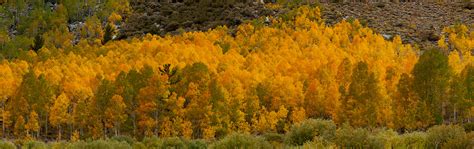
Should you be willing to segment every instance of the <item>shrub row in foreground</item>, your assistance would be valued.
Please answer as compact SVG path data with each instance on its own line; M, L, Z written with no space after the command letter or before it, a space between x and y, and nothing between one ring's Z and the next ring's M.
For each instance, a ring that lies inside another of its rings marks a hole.
M212 141L200 140L188 140L176 137L166 138L151 137L138 141L126 136L121 136L113 137L107 140L84 141L72 142L55 142L47 143L35 141L25 141L16 145L8 141L0 141L0 148L5 149L14 149L18 147L26 149L54 149L58 148L75 149L158 149L167 148L190 149L204 149L208 148L223 149L248 148L256 149L279 148L392 148L396 149L411 148L474 148L474 132L466 132L463 127L456 125L441 125L432 127L425 132L412 132L403 134L399 134L392 130L380 128L369 129L361 128L354 128L348 125L344 125L339 128L331 121L318 119L309 119L300 123L293 125L286 134L270 133L259 135L232 133L221 139Z

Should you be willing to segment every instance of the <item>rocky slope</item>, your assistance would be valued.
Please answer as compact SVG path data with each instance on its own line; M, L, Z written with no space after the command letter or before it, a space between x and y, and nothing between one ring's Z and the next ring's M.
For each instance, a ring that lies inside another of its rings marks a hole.
M464 3L449 3L443 4L406 2L404 3L322 3L323 16L327 24L331 25L345 19L357 18L364 24L378 32L388 39L396 35L400 35L404 43L417 44L423 47L435 45L443 28L457 23L470 24L474 24L474 2L467 5ZM202 6L198 4L171 3L147 2L132 4L135 13L128 17L128 20L121 30L121 38L136 36L141 36L147 33L162 35L169 34L167 33L176 34L180 31L204 31L222 25L234 27L246 20L254 19L262 16L277 15L285 12L285 10L266 9L264 5L253 3L245 4Z
M265 8L264 5L255 3L226 5L210 6L204 6L197 4L171 3L147 2L142 3L137 3L132 5L135 13L130 16L123 29L121 32L121 36L127 37L132 36L140 36L149 33L161 35L164 35L168 33L175 34L180 31L198 31L196 30L204 31L221 25L236 26L240 24L245 20L249 20L264 16L274 15L278 13L277 11Z
M323 4L323 15L328 24L333 24L343 19L352 18L358 18L362 23L367 25L388 38L392 37L397 34L400 35L405 43L416 43L422 46L429 46L436 43L443 28L457 23L470 24L474 24L474 9L468 5L460 3L439 4L431 3L427 3L423 4L419 3L374 3L370 4L358 3L347 3L337 4L332 3L328 4Z

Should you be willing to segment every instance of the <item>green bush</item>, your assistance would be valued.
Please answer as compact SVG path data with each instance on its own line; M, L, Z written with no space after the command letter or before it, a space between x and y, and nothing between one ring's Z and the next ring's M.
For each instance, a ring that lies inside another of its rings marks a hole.
M335 142L339 147L346 148L368 148L369 133L366 129L360 128L354 128L346 124L344 124L341 128L336 131L336 137Z
M24 149L47 149L48 147L44 142L34 141L28 141L24 143L21 148Z
M392 130L382 129L375 129L370 131L366 129L362 128L354 128L346 124L344 124L341 128L337 130L335 142L338 147L347 148L392 148L396 144L399 139L400 141L398 134Z
M467 123L463 125L464 128L466 132L469 132L474 131L474 122L469 122L471 123Z
M331 148L335 148L334 144L325 140L326 139L319 138L321 137L316 136L313 141L307 142L305 143L301 146L292 147L290 148L295 148L312 149L318 149Z
M65 144L63 148L76 149L82 149L86 148L87 144L87 143L83 141L78 141L80 142L76 142Z
M330 142L334 139L336 131L336 126L333 122L329 120L313 119L308 119L298 124L294 124L291 128L289 132L288 131L286 141L288 144L295 145L302 145L306 142L311 141L317 136L325 140Z
M186 145L184 141L177 137L174 137L170 138L165 138L163 139L163 143L161 147L162 148L177 148L181 149L182 148L186 148L187 145Z
M144 143L140 142L136 142L132 145L132 149L147 149L147 148Z
M191 141L187 141L187 145L188 149L207 149L207 143L203 140L189 140Z
M131 149L131 146L128 144L124 142L120 142L113 140L107 140L109 141L101 140L96 140L98 141L86 142L79 142L73 143L67 148L76 149L85 149L83 148L90 149Z
M16 149L15 145L13 143L6 141L0 141L0 148L3 149Z
M110 139L113 140L120 142L125 142L131 145L135 142L135 140L129 136L125 136L121 135L119 136L115 136Z
M160 148L162 145L163 141L157 137L155 136L151 137L147 137L143 139L142 143L148 148Z
M427 130L427 136L428 148L439 148L452 139L460 138L465 136L466 134L463 127L456 125L441 125L437 126L434 126Z
M375 129L375 130L370 133L372 134L369 134L367 145L368 146L371 148L391 148L395 145L394 144L399 138L398 134L392 130L382 129Z
M284 142L285 140L285 136L284 134L274 133L266 133L261 136L267 141L275 148L284 148L285 146Z
M411 132L413 133L408 133L401 135L397 142L394 144L394 148L398 148L402 149L409 148L423 148L426 146L426 142L427 134L424 132Z
M455 138L448 141L444 144L442 148L449 149L465 149L474 148L474 132L470 132L463 137Z
M48 143L49 148L54 149L63 149L69 147L67 146L71 144L70 143L63 141L59 142L54 142Z
M274 142L283 143L284 139L285 136L283 134L275 133L266 133L261 136L267 141L270 142Z
M147 138L146 137L143 141L143 143L146 147L147 148L161 149L162 148L186 148L187 146L185 142L179 138L178 137L166 138L159 138L155 136Z
M265 149L269 148L268 149L272 148L271 144L266 141L262 138L261 138L246 134L240 134L234 133L210 145L210 148L215 149L234 149L238 148Z

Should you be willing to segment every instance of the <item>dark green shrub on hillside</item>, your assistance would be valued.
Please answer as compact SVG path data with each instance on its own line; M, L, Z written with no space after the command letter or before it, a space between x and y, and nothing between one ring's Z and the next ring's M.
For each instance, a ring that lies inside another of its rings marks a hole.
M267 141L270 142L277 142L281 143L283 142L285 138L283 137L286 137L282 134L276 133L266 133L261 136Z
M207 149L208 147L207 148L207 143L203 140L191 140L186 142L187 146L188 149Z
M66 148L72 143L64 141L59 141L61 142L52 142L48 143L48 147L54 149L61 149Z
M42 36L43 35L37 34L34 39L33 44L31 47L32 50L36 52L43 47L44 43L44 40Z
M86 142L81 142L83 141L72 143L63 148L76 149L116 149L131 149L131 146L125 142L120 142L113 140L107 140L109 141L101 140L96 140L98 141Z
M160 148L163 142L162 140L155 136L151 137L148 137L143 139L142 142L147 148Z
M141 142L136 142L132 145L132 149L147 149L147 147L145 146L146 145Z
M29 141L25 142L22 146L22 149L47 149L48 147L44 142L36 141Z
M282 148L286 145L284 143L285 139L285 135L284 134L274 133L266 133L261 136L267 141L275 148Z
M186 148L187 146L185 142L181 139L177 137L167 138L159 138L155 136L147 138L146 138L142 141L146 148L160 149L163 148Z
M48 145L44 145L44 149L51 149L49 148L57 149L55 148L62 149L64 148L69 149L131 149L132 147L131 145L124 141L122 142L114 140L97 140L95 141L89 141L69 142L56 142L48 143ZM41 148L43 145L36 143L32 143Z
M466 132L469 132L474 131L474 122L469 122L471 123L467 123L463 125L464 128Z
M442 147L442 148L447 149L470 149L474 148L474 132L470 132L462 137L452 139L446 142Z
M262 138L261 138L246 134L238 134L234 133L210 145L210 148L215 149L234 149L238 148L238 149L242 148L247 149L270 149L272 148L271 144L266 141Z
M6 141L0 141L0 148L3 149L16 149L15 145L13 143Z
M336 131L336 137L335 142L337 146L344 148L368 148L369 133L366 129L360 128L354 128L346 124L344 124L341 128Z
M394 148L395 144L399 139L398 134L392 130L382 129L375 129L371 131L363 128L354 128L346 124L344 124L341 128L337 130L335 142L338 147L347 148Z
M406 149L407 148L423 148L426 146L426 142L427 134L424 132L411 132L413 133L408 133L401 135L397 142L394 144L394 148Z
M445 143L453 139L460 138L464 137L466 134L463 127L456 125L441 125L437 126L434 126L427 130L427 136L428 148L438 148L442 147Z
M186 148L187 145L186 144L183 140L177 137L174 137L170 138L165 138L161 140L163 140L163 144L162 144L161 148Z
M391 148L395 145L394 144L399 138L398 134L392 130L382 129L376 129L369 134L368 139L366 146L370 148Z
M132 145L135 141L132 137L128 136L125 136L121 135L119 136L115 136L110 139L113 140L120 142L124 142L129 144Z
M62 145L65 145L60 148L63 148L78 149L86 148L86 147L88 143L83 141L78 141L80 142L68 143Z
M105 27L104 34L102 42L102 44L106 44L108 42L113 39L113 35L115 31L114 32L114 28L111 24L107 24Z
M317 136L316 136L313 141L308 142L304 143L302 146L296 146L295 148L312 149L312 148L319 149L331 148L335 148L335 144L334 144L331 142L326 141L326 140L321 138Z
M286 142L289 144L294 145L302 145L306 142L311 141L317 136L327 141L333 141L336 131L336 126L333 122L329 120L313 119L308 119L298 124L294 124L291 128L290 130L287 134Z

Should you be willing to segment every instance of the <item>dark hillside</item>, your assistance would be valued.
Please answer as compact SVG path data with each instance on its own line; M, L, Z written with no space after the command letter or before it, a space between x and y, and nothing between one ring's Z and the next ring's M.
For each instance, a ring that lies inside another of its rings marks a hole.
M429 2L424 3L414 2L408 2L394 3L390 2L382 3L375 2L363 3L359 2L349 3L345 2L343 3L322 3L323 11L323 17L328 25L332 25L344 19L352 19L357 18L364 24L378 32L388 39L396 35L400 35L404 43L417 44L423 47L434 45L439 38L443 28L455 24L474 24L474 9L471 8L472 3L465 3L457 2L440 4ZM211 3L199 2L201 3L183 2L167 3L155 1L148 1L146 2L132 2L131 5L134 11L122 29L121 34L122 38L132 36L141 36L147 33L163 35L169 33L176 34L180 31L204 31L221 25L234 26L238 25L244 21L264 16L274 16L285 12L285 10L278 10L267 8L263 4L250 2L244 3L237 2L233 3L223 2Z
M264 5L257 3L235 3L231 4L217 3L212 4L194 3L171 3L149 2L143 2L141 3L132 3L132 8L134 9L134 13L130 16L123 29L122 36L128 37L129 36L143 35L147 33L163 35L169 33L173 34L182 28L182 31L194 31L199 30L204 31L221 25L234 26L238 25L244 21L257 18L263 16L268 16L277 14L278 12L264 7Z
M472 9L463 3L448 3L444 4L428 3L374 3L370 4L358 3L328 3L323 5L324 9L323 16L328 24L334 24L344 19L357 18L364 24L389 38L397 34L401 36L404 43L418 44L424 46L432 45L438 40L443 28L455 24L474 24L474 9Z

